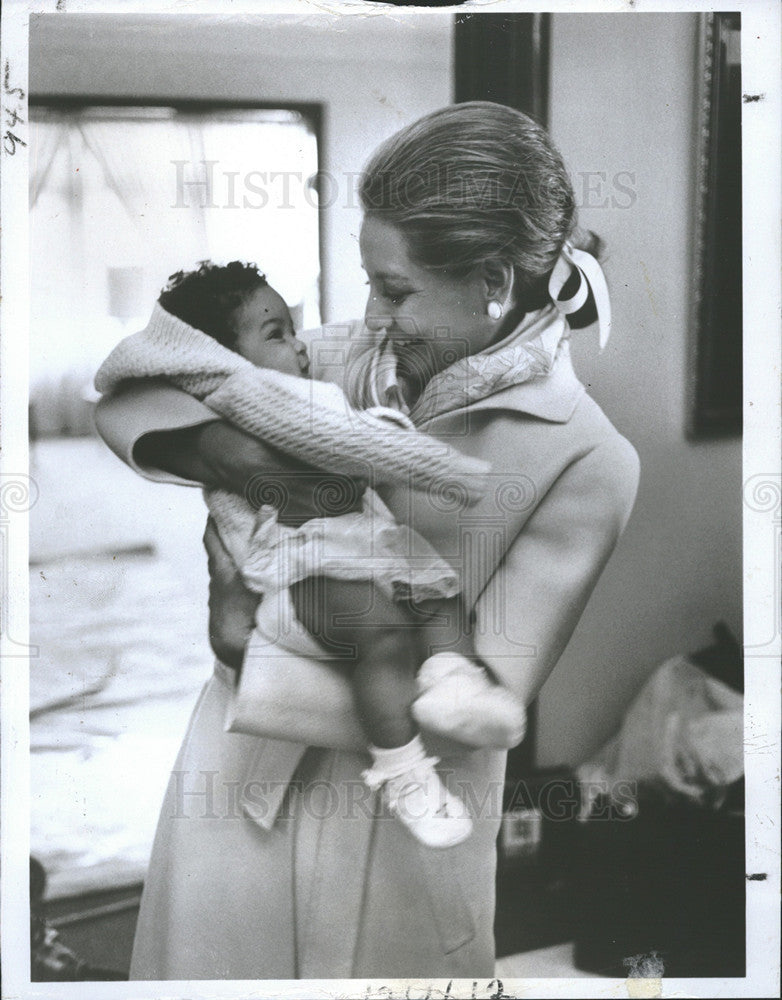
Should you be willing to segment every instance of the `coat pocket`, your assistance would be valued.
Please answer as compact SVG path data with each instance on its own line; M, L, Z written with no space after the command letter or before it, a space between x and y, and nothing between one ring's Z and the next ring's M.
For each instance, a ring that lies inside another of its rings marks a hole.
M422 875L422 885L425 890L444 953L451 954L474 939L476 932L474 920L459 878L459 861L452 850L434 850L418 844L418 852Z
M258 739L246 769L240 795L242 810L245 816L267 832L272 829L293 776L307 748L295 743L269 739Z

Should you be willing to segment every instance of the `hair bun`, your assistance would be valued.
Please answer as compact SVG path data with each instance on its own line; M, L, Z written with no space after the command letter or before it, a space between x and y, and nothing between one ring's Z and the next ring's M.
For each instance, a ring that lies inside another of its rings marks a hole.
M569 241L573 247L588 253L600 262L603 257L606 246L605 242L598 234L591 230L587 229L581 229L577 227L574 231Z

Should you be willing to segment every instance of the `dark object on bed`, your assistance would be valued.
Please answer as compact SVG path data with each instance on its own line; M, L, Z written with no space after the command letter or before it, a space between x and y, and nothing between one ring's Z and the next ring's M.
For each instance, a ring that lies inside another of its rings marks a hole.
M659 974L668 977L743 977L745 973L745 918L744 813L725 809L715 812L688 804L672 804L650 797L640 798L638 816L625 822L602 822L596 818L580 825L574 868L574 901L577 925L575 959L578 968L614 977L626 977L641 956L655 956Z
M688 659L716 678L740 693L744 693L744 673L741 646L724 622L717 622L713 628L714 641L712 645L688 655Z
M591 820L579 824L573 868L577 924L575 960L580 969L625 978L642 957L652 955L661 975L676 977L743 977L745 973L745 855L744 777L731 784L719 809L711 809L682 800L672 803L651 789L638 789L638 814L625 821L604 822L600 818L600 803ZM689 655L688 659L734 690L744 692L742 648L723 622L715 624L713 645Z
M80 957L64 943L57 928L49 921L44 898L46 887L46 872L37 859L30 857L31 940L31 969L30 976L32 982L52 982L115 981L128 979L127 975L113 970L94 966Z
M498 957L576 940L575 961L582 970L619 978L644 972L677 977L743 977L745 964L744 778L731 784L718 810L682 801L672 803L658 790L638 788L633 810L630 796L598 797L588 821L578 820L581 795L576 777L566 768L535 772L529 755L520 750L509 757L499 849L495 933ZM686 658L735 691L744 691L741 647L723 622L714 626L714 643Z

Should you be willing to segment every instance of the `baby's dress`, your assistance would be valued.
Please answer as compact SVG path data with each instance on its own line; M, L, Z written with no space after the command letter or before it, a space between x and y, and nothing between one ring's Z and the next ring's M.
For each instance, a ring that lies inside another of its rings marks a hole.
M411 598L416 601L456 596L460 589L457 574L418 533L397 522L374 490L366 489L362 510L330 517L315 517L299 527L292 527L279 523L277 509L263 505L253 518L248 510L238 512L224 491L205 491L206 502L219 528L221 539L239 568L247 587L258 594L272 594L308 577L323 576L344 580L370 580L390 598Z

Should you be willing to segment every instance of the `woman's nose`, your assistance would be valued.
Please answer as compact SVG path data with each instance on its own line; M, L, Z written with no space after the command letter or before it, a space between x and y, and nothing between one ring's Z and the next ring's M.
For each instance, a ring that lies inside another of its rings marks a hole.
M365 324L368 330L372 332L378 332L389 327L392 323L392 318L387 312L383 312L377 307L377 303L374 297L369 297L365 311Z

